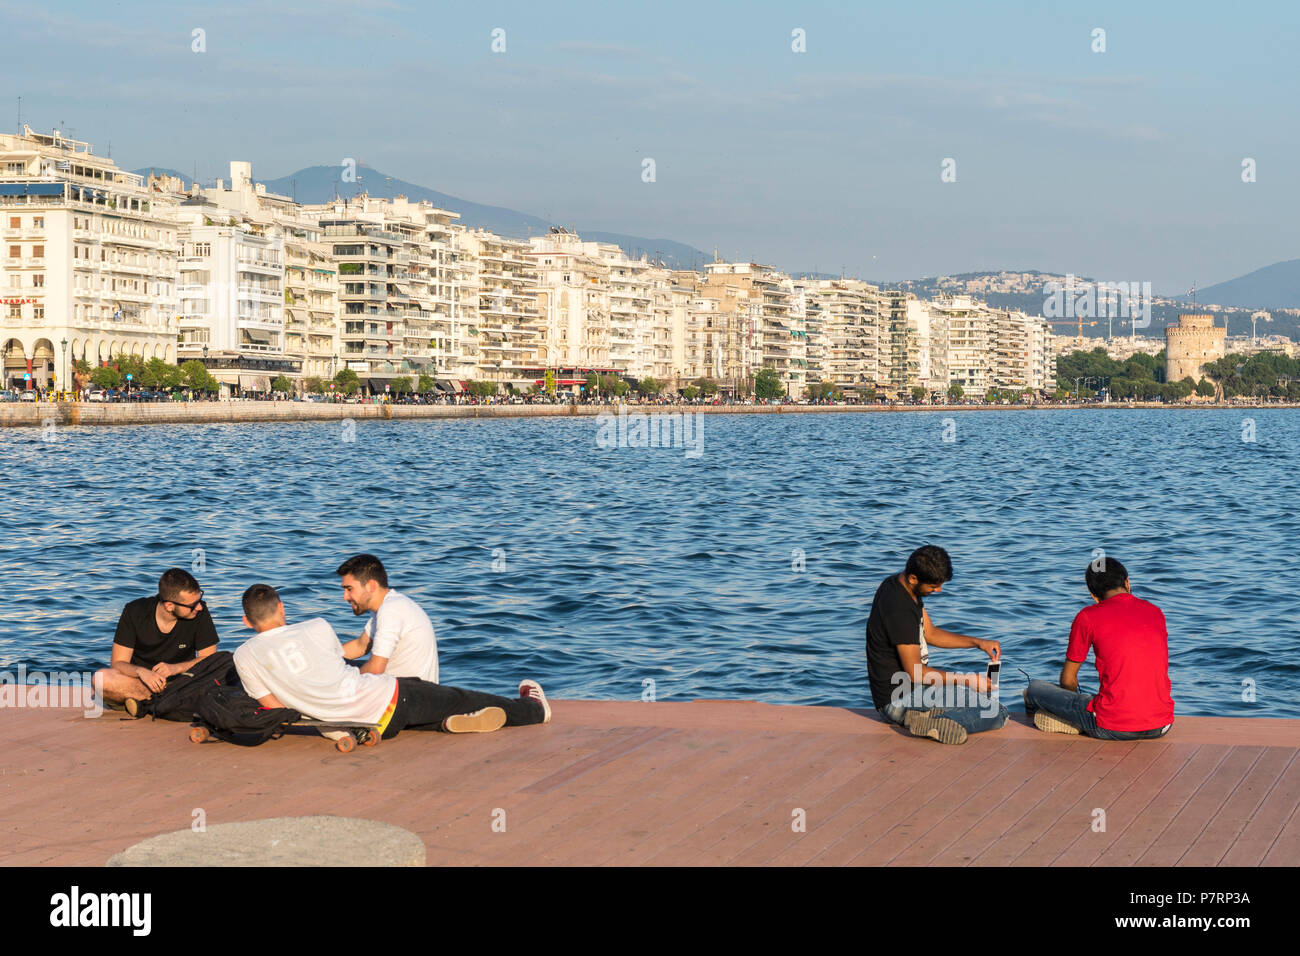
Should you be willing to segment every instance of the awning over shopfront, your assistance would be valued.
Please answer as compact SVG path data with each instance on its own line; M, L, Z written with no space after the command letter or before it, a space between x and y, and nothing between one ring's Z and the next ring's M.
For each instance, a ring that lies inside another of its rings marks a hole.
M459 383L452 380L440 380L435 380L435 385L438 390L450 394L458 394L461 390Z
M372 393L381 393L385 390L385 386L391 383L392 379L387 377L372 377L365 380L368 387Z
M269 376L261 375L251 375L240 373L238 383L242 391L269 392L271 389L271 380Z

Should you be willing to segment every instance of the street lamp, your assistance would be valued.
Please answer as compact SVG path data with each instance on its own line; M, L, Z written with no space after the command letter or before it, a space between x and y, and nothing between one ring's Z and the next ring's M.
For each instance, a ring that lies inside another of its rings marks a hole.
M68 340L65 338L61 340L61 345L63 353L64 363L64 375L62 379L62 383L63 391L68 392Z

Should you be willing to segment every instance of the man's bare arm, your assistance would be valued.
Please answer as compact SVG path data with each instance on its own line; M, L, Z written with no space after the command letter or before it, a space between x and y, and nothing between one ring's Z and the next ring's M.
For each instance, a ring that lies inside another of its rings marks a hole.
M926 665L921 662L919 644L906 644L896 646L904 669L914 685L945 684L970 687L981 692L988 692L988 682L984 675L954 672Z
M343 655L347 660L355 659L364 655L369 645L370 641L369 637L363 631L363 634L347 642L342 645Z
M380 674L385 673L389 658L372 654L370 658L361 666L360 670L364 673L371 673Z
M285 706L271 692L261 697L257 698L259 704L263 707L269 709L283 708Z
M1062 688L1077 692L1078 688L1077 676L1081 666L1080 662L1071 661L1067 659L1064 664L1060 675L1059 684Z
M135 650L113 642L109 668L128 677L139 679L151 693L162 690L165 683L165 676L149 668L132 664L131 659Z
M1000 658L1000 642L987 640L959 634L940 628L933 624L927 611L923 610L923 621L927 643L933 646L950 649L959 648L977 648L988 654L991 659L996 660Z

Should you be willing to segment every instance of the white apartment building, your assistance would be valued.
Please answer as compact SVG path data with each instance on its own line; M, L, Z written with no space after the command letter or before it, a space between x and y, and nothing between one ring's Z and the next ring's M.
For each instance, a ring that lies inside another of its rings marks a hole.
M153 185L177 191L187 250L180 267L186 292L182 300L181 360L199 358L228 389L261 392L279 374L297 383L309 377L330 378L338 368L339 343L337 272L317 223L304 215L302 207L290 198L266 192L264 185L252 181L250 163L230 162L230 181L218 180L213 188L194 189L186 199L180 183L167 177L150 178ZM269 291L279 281L281 322L275 319ZM275 278L268 272L278 264L281 272Z
M181 362L199 358L228 392L268 393L276 376L300 377L303 360L286 354L284 242L280 236L258 234L257 227L230 217L219 225L220 209L206 199L191 199L181 204L181 215L190 221L180 229L183 246L179 262L178 290L180 295L178 356Z
M476 314L467 329L477 348L477 367L481 378L524 388L535 384L540 340L536 266L531 243L507 238L480 229L459 233L458 244L462 260L469 267L462 273L467 292L476 302Z
M45 136L25 127L21 134L0 134L0 225L4 232L0 279L0 367L5 387L74 388L73 364L81 359L95 366L121 354L175 361L177 230L173 197L147 189L141 176L118 169L110 159L94 156L90 145L55 132Z
M931 308L931 304L908 294L905 298L900 316L892 331L892 384L896 392L907 398L915 388L922 388L928 393L945 395L949 386L948 363L948 334L947 319L944 313Z
M964 395L971 397L984 395L994 382L994 357L995 331L991 314L982 304L965 295L938 298L930 303L931 315L947 323L949 344L948 353L949 379L951 383L961 386Z
M853 279L834 280L799 280L796 284L804 297L810 354L808 382L831 381L838 390L852 396L873 389L887 379L887 367L883 376L880 364L880 345L881 333L879 291L875 286ZM816 361L821 365L815 372L812 364Z
M743 337L742 358L738 363L729 357L729 380L738 372L747 380L762 366L775 369L788 394L799 398L804 393L807 350L803 316L793 308L794 284L789 277L768 266L745 262L730 263L715 262L706 265L702 292L707 296L723 299L725 312L727 300L740 300L750 328ZM757 346L757 362L749 353Z
M575 379L580 372L610 373L614 370L610 359L611 335L609 265L594 248L596 244L584 242L574 233L555 228L550 235L534 237L530 240L537 282L538 332L536 362L541 369L571 370Z

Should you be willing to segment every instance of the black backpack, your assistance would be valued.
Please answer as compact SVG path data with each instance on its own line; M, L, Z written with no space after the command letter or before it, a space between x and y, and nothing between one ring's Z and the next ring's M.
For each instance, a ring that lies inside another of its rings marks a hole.
M217 686L239 686L239 678L230 652L218 651L196 661L186 672L170 677L165 688L148 699L139 702L139 712L157 719L187 722L193 720L200 699Z
M239 686L221 685L210 689L199 698L195 715L197 723L222 740L245 746L255 746L282 734L284 725L301 720L299 712L289 708L263 708Z

